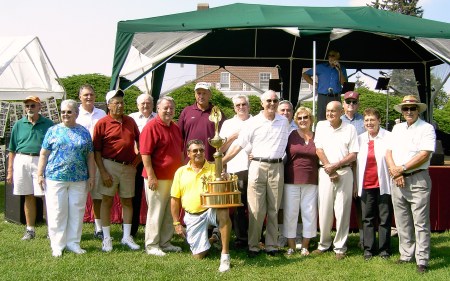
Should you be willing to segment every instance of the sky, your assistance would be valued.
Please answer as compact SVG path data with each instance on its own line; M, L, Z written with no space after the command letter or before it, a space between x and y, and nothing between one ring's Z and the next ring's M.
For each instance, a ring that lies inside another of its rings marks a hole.
M0 36L23 36L27 35L38 36L60 78L78 74L97 73L111 76L117 24L119 21L153 17L197 10L197 3L208 3L211 8L239 2L293 6L364 6L373 0L281 0L261 1L237 0L233 1L221 0L123 0L80 0L72 1L50 0L16 0L12 1L2 1L0 24ZM450 0L420 0L418 5L424 9L424 18L446 22L450 22ZM163 88L170 88L193 78L193 67L189 66L172 65L166 69L166 76Z

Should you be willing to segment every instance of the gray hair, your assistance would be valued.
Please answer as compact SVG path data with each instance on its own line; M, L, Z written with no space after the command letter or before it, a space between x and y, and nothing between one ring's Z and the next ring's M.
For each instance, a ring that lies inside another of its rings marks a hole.
M292 108L290 109L294 109L293 104L288 100L283 100L281 101L280 101L278 106L282 105L283 104L287 104Z
M270 94L274 93L277 97L278 98L279 98L277 93L276 92L272 90L267 90L269 91L264 92L260 97L261 102L263 102L268 99L269 94Z
M144 101L148 99L150 99L153 104L154 100L152 96L146 93L142 93L144 94L139 95L136 100L136 101L138 105Z
M72 99L66 99L68 100L63 100L61 103L61 111L64 107L68 107L72 109L71 110L75 111L73 112L77 114L79 113L78 102Z
M249 101L248 96L240 94L236 94L236 95L232 97L232 101L235 106L239 101L240 99L244 99L248 105L249 103Z
M157 101L156 107L157 106L158 108L158 106L161 102L165 100L170 102L174 104L175 106L175 101L172 97L168 96L164 96L160 97Z

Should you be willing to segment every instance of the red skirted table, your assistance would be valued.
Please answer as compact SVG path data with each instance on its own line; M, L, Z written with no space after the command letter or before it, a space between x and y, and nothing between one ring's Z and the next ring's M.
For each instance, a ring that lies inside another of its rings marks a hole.
M444 231L450 229L450 166L431 166L429 170L432 182L431 203L431 209L430 213L431 227L431 231ZM120 202L120 199L116 193L111 213L111 223L122 223L122 210ZM85 222L93 222L94 220L91 197L89 195L88 197L84 219ZM140 223L144 225L146 221L147 207L145 196L145 191L143 190L142 202L140 216ZM356 218L354 211L354 206L352 206L351 222L350 227L353 229L357 229Z

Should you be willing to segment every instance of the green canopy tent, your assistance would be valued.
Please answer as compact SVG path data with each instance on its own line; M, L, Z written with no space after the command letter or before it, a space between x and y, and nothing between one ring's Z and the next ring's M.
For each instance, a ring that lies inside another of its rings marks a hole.
M430 67L440 64L450 56L440 56L438 52L432 52L433 44L428 44L426 49L418 39L428 39L435 40L450 39L450 24L375 9L371 7L304 7L245 4L233 4L225 6L190 12L137 20L122 21L118 23L112 77L110 88L126 88L152 71L152 96L159 97L166 62L226 66L280 66L280 75L283 80L284 98L297 101L302 68L312 67L315 55L318 63L325 60L328 49L338 49L341 53L341 61L347 68L358 69L414 69L421 100L428 104L430 93ZM131 82L120 81L119 77L127 77Z

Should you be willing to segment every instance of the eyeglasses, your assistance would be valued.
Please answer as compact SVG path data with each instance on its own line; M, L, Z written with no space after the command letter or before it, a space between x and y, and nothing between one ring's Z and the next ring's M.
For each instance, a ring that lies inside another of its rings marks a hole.
M62 114L70 114L68 115L72 114L72 111L71 110L67 110L67 111L62 110L61 113Z
M247 106L247 103L243 103L239 104L235 104L235 107L242 107Z
M205 149L201 148L199 149L194 149L190 150L191 152L195 154L200 153L204 153L205 151Z
M410 111L412 112L417 110L417 107L403 107L400 109L404 112Z
M309 116L297 116L297 120L308 120L309 118Z
M275 104L279 102L279 100L277 99L267 99L266 102L269 103L274 103Z
M345 103L349 105L350 104L354 104L354 105L358 104L358 101L354 100L345 100Z
M25 107L28 108L35 108L36 106L36 104L26 104Z

